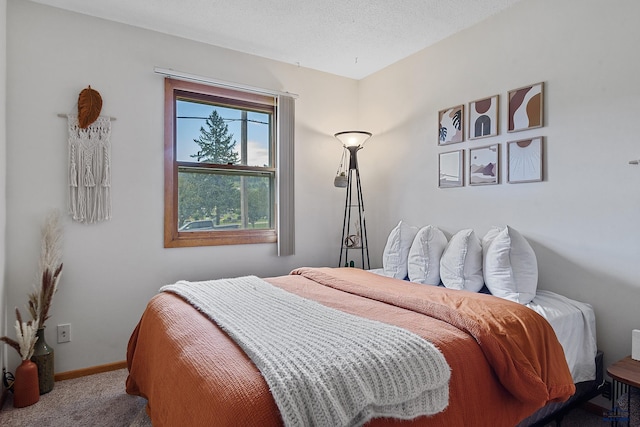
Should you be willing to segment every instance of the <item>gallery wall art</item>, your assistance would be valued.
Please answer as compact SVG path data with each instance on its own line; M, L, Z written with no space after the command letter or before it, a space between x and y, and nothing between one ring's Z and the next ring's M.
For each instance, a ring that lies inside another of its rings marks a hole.
M458 150L439 154L439 187L443 188L452 187L460 187L464 185L464 150Z
M443 145L462 142L464 139L464 105L459 105L439 112L439 145Z
M439 188L465 187L465 175L469 186L476 186L500 184L500 175L506 172L506 183L522 183L543 181L543 136L534 136L504 143L496 142L490 145L474 147L476 140L494 137L500 134L500 94L482 98L438 111L439 131L438 146L464 142L466 129L468 142L458 150L438 153ZM541 82L507 91L506 123L501 124L511 133L544 127L544 99L545 83ZM506 158L501 162L501 157L506 150ZM465 123L465 105L468 109ZM501 171L502 166L507 170Z
M494 96L469 102L469 124L468 135L469 139L475 139L494 136L498 134L499 124L498 120L499 104L499 95Z
M543 173L542 169L543 163L543 140L541 136L534 138L508 142L507 147L508 172L507 179L508 183L521 183L542 181L543 177Z
M469 151L469 185L478 185L499 184L499 144L494 144L486 147L471 148Z
M508 92L508 132L513 132L536 128L543 126L543 108L544 86L542 82L536 84L512 90Z

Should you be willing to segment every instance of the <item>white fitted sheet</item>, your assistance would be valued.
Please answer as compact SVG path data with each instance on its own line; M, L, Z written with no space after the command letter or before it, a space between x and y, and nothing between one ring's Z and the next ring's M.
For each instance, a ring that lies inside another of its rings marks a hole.
M555 332L557 337L563 348L573 379L575 383L594 380L596 376L595 358L597 352L595 315L591 305L586 303L573 300L553 292L538 289L535 297L527 306L541 315L550 323Z

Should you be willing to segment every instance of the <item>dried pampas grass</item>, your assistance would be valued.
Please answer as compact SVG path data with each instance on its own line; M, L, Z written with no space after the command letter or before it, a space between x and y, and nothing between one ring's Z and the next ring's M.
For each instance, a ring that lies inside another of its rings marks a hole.
M48 215L42 231L42 238L38 277L40 282L40 288L29 294L28 306L32 319L27 322L23 322L20 312L16 307L16 325L15 325L17 341L3 335L0 340L15 349L20 355L23 360L30 359L33 354L35 344L37 340L37 330L44 327L45 321L49 318L48 314L53 297L57 289L63 265L61 261L62 253L62 230L60 222L60 214L57 210L53 210Z
M15 325L17 340L14 340L5 336L0 337L0 340L14 348L20 355L23 361L24 360L30 359L33 354L35 344L38 338L36 335L37 331L38 320L33 321L23 322L19 311L16 307L16 325Z
M63 266L61 261L62 255L62 228L60 222L60 215L59 211L55 210L49 213L42 231L42 241L40 258L38 279L40 282L40 287L35 289L29 296L29 310L33 320L38 320L38 328L43 328L46 321L49 317L48 313L52 302L53 297L56 292Z

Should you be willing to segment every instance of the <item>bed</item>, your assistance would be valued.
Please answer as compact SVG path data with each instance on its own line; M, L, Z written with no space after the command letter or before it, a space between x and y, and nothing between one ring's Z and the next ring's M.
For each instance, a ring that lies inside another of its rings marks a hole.
M375 418L367 422L366 426L467 426L500 426L531 425L548 420L575 402L592 395L598 384L592 313L587 305L576 307L568 318L555 304L560 304L551 292L534 301L529 307L489 295L416 284L350 268L300 268L289 275L264 279L271 285L343 312L397 326L423 337L441 351L450 368L448 405L439 413L407 420ZM239 346L209 318L180 297L170 292L161 292L151 299L130 339L127 352L129 375L126 386L127 392L148 399L147 410L154 426L197 425L279 426L283 424L280 412L261 373ZM569 349L579 347L578 352L565 351L554 330L574 330L578 324L581 332L572 335L581 342L564 342Z

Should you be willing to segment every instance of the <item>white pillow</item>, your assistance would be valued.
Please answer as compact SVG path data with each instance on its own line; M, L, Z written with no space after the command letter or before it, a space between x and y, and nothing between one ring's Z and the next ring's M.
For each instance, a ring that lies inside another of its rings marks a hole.
M483 263L481 242L472 229L466 229L458 232L452 237L443 253L440 263L440 274L442 282L447 288L477 292L482 288L484 283L483 279L482 268Z
M525 238L516 230L508 226L504 228L492 228L483 239L484 253L484 274L486 286L493 295L523 304L529 303L536 295L538 276L537 260L535 253Z
M439 285L440 281L440 260L447 245L447 239L443 232L438 228L431 225L427 225L419 230L416 235L409 251L408 260L408 276L410 281L423 284Z
M482 239L481 242L483 253L483 270L486 264L486 260L488 249L490 245L496 237L503 229L496 226L492 226ZM484 270L483 273L484 275Z
M388 237L386 245L383 252L383 265L384 275L395 278L402 279L406 279L408 272L408 268L407 263L408 253L418 229L417 227L410 226L400 221L396 227L392 229Z

